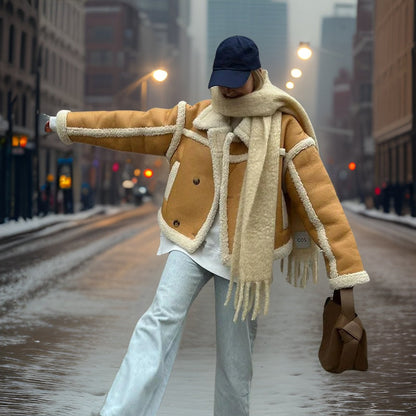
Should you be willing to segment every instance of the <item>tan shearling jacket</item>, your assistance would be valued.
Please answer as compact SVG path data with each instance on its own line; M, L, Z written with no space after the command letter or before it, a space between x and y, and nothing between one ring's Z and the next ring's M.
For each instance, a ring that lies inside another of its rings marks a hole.
M152 109L148 111L74 112L63 110L58 113L56 122L58 135L64 143L79 142L124 151L166 156L170 164L170 172L158 218L161 230L165 236L191 253L200 247L218 212L221 220L221 248L224 256L229 257L232 247L241 188L247 163L247 136L249 132L243 120L233 129L230 125L230 119L212 110L210 99L191 106L182 101L172 109ZM294 244L292 234L292 212L296 211L309 235L323 252L331 288L337 289L367 282L369 278L363 267L353 234L334 189L321 160L314 140L307 135L293 116L282 114L280 164L281 176L278 187L274 259L283 259L291 253Z

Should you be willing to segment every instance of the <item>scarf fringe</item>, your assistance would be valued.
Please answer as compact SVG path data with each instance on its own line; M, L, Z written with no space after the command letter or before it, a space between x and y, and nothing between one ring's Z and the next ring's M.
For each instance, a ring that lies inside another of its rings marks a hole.
M263 314L267 315L269 309L270 297L270 288L271 280L262 280L264 281L252 282L242 282L238 281L235 286L234 303L235 312L233 322L237 322L239 316L241 311L241 320L244 321L251 310L252 313L251 320L256 320L261 309L263 306ZM226 300L224 305L227 306L231 299L234 283L234 279L231 279L229 285Z
M318 255L319 251L317 250L313 253L311 253L307 256L300 256L299 253L293 252L288 256L287 261L287 268L286 279L288 282L296 287L304 288L308 282L311 277L314 283L317 283L318 279ZM283 262L282 260L281 267L282 273L284 268Z

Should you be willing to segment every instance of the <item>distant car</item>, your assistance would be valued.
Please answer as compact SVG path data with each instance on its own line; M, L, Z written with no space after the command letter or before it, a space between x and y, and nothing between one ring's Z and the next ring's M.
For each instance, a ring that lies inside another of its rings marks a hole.
M138 206L147 201L151 199L152 196L146 186L140 185L141 186L136 186L133 188L134 204Z

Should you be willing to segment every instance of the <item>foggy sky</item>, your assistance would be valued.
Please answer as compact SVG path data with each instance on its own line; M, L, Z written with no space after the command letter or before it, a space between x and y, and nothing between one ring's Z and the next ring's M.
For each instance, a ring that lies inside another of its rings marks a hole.
M296 66L300 66L299 60L296 55L296 48L300 41L310 42L313 47L319 47L320 43L322 18L326 16L332 16L334 13L334 7L336 3L357 4L357 0L286 0L288 7L288 30L289 44L288 46L289 54L288 58L290 67ZM310 114L311 118L314 119L315 93L317 81L317 60L313 58L310 62L302 63L303 67L304 75L291 92L296 98L300 100ZM191 21L190 33L192 34L194 47L200 50L200 68L203 71L205 67L206 53L200 49L206 48L206 32L207 0L192 0ZM199 78L192 81L195 93L194 102L200 99L207 98L208 92L204 81L202 86ZM210 74L206 74L206 81ZM315 54L315 58L319 55Z

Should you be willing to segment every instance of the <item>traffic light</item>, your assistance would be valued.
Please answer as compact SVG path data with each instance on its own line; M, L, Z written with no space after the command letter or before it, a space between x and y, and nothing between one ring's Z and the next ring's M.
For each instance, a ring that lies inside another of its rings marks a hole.
M28 142L28 137L26 136L12 136L12 147L17 148L17 147L24 148L25 148Z
M61 174L59 178L59 188L62 189L71 189L72 187L72 180L71 176L66 176L65 174Z
M350 162L348 165L349 170L354 171L356 168L356 163L354 162Z
M145 169L143 173L143 175L147 178L151 178L153 175L153 171L150 169Z

